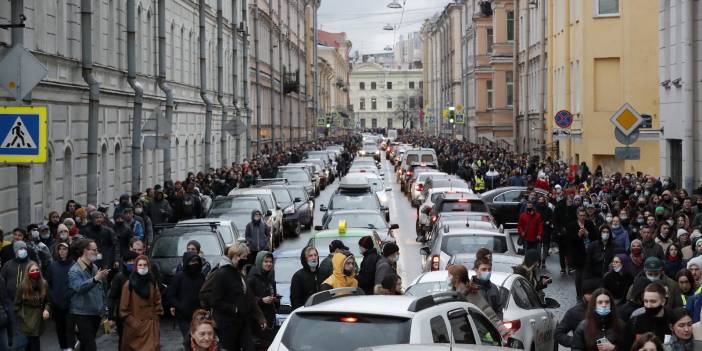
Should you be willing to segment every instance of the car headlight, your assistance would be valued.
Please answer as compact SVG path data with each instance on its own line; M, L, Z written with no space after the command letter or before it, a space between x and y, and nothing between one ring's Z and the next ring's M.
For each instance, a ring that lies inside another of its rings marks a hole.
M381 151L377 150L376 149L375 154L379 154L380 152Z
M295 213L295 209L294 205L292 205L284 209L283 213L286 214L293 214Z
M362 155L365 155L365 151L360 151L361 156Z

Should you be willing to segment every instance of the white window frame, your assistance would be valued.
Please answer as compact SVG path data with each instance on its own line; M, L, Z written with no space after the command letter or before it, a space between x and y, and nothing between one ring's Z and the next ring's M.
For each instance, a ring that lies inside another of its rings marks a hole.
M593 16L597 18L618 17L620 16L621 10L621 1L619 0L614 0L617 1L618 6L617 13L607 14L601 14L600 11L599 7L600 3L601 0L595 0L593 1L594 7L594 12Z

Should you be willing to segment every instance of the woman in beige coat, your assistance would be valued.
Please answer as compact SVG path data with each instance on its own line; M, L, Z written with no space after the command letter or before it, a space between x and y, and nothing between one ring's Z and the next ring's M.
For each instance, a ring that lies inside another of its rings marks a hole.
M121 351L142 350L160 350L159 318L163 313L163 308L161 304L161 296L155 280L150 271L150 262L146 256L142 255L136 258L136 268L122 288L120 303L120 316L124 324L122 339Z

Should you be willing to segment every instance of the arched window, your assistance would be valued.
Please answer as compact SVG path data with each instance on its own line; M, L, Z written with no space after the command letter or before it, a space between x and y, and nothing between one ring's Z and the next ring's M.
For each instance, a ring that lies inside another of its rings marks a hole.
M47 161L43 165L43 191L42 196L43 210L44 214L48 214L49 212L53 210L55 199L53 191L54 173L53 175L54 161L53 152L51 148L47 148Z
M72 151L70 147L66 146L63 157L63 175L62 179L63 195L63 201L64 203L73 198L73 168Z
M100 160L101 164L100 171L98 177L98 181L100 192L100 196L98 200L98 204L104 204L110 201L110 197L108 181L110 177L109 175L108 160L108 149L106 144L103 144L101 149Z
M117 196L122 194L122 178L121 176L123 171L122 168L122 160L121 147L119 143L116 143L114 153L114 192Z
M181 27L179 41L180 39L179 56L179 67L177 77L177 81L180 82L184 82L184 65L185 57L184 52L185 54L184 44L184 40L185 32L184 27Z

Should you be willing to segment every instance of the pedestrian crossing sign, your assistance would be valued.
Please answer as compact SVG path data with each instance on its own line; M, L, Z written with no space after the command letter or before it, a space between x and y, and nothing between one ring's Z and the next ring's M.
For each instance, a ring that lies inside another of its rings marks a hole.
M9 163L42 163L46 162L47 127L47 106L0 106L0 142L0 162Z

